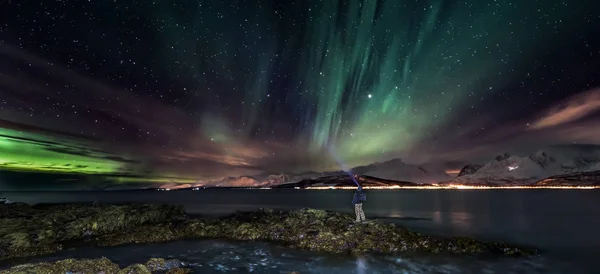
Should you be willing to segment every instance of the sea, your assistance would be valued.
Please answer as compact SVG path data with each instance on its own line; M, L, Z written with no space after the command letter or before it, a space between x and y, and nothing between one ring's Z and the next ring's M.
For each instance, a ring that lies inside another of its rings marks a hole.
M367 218L396 223L418 232L443 236L469 236L485 241L499 240L540 249L541 255L529 258L485 258L469 256L425 255L356 256L323 254L281 247L271 243L210 240L186 241L105 248L83 247L25 261L27 262L49 261L72 257L79 258L107 257L123 266L144 261L153 257L160 257L178 259L189 264L195 273L289 273L293 271L300 273L549 273L600 273L600 190L534 189L479 189L473 190L443 189L401 189L397 190L368 190L368 198L364 205ZM313 208L352 213L352 190L254 189L205 189L197 191L133 191L75 192L8 192L1 194L12 201L30 203L56 203L85 202L116 203L137 202L182 205L189 214L217 216L227 215L235 211L247 211L263 208L286 209ZM8 265L0 265L1 270Z

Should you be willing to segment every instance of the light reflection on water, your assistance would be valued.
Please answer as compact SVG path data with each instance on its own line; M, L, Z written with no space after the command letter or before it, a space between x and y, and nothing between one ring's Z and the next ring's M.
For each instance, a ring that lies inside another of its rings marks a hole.
M392 209L388 215L388 217L395 218L400 218L404 217L402 211L399 209L395 208L393 209Z
M439 211L434 211L433 214L433 218L432 218L435 223L437 224L441 224L442 222L441 212Z
M83 248L73 251L68 251L35 260L40 261L57 260L70 257L81 258L95 258L104 256L123 266L143 262L152 257L178 259L188 264L197 273L288 273L295 271L302 273L316 273L341 274L354 273L358 274L399 273L446 273L450 274L459 273L533 273L586 273L569 270L565 272L565 267L554 262L550 262L540 257L529 259L507 259L481 260L470 257L446 257L438 256L434 257L412 256L366 256L358 257L325 255L279 247L269 244L257 242L225 242L210 240L204 241L184 241L160 244L155 244L109 248Z
M360 257L356 259L356 273L361 274L366 274L369 267L368 266L367 260L363 257Z
M394 222L423 233L450 236L471 236L483 240L498 240L539 247L550 257L566 261L575 267L580 266L590 269L600 269L600 237L596 236L600 228L600 190L547 190L524 189L516 190L370 190L364 208L367 218L387 217L386 221ZM291 209L309 207L354 214L351 203L353 191L339 190L257 190L206 190L208 191L132 192L7 192L2 195L13 201L33 203L82 202L97 201L103 203L143 202L148 203L163 203L181 205L191 214L222 215L238 210L254 210L260 208L270 208ZM345 271L357 272L357 262L353 260L346 266ZM367 260L367 266L377 265L373 260Z

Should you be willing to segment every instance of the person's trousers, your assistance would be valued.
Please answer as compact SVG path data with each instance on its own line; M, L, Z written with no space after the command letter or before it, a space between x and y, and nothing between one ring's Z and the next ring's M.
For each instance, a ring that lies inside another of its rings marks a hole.
M365 220L365 215L363 209L363 204L361 203L357 203L359 204L355 204L356 222L366 221Z

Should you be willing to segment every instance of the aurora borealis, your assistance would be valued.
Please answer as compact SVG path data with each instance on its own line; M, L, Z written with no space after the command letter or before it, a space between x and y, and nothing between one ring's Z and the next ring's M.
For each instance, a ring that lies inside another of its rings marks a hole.
M600 14L589 1L387 1L383 0L227 1L9 1L0 4L8 12L0 21L0 169L21 172L74 174L148 180L198 180L263 173L337 169L339 165L329 153L334 150L344 164L352 166L401 157L410 162L467 162L501 152L532 148L538 145L575 142L600 144L600 82Z

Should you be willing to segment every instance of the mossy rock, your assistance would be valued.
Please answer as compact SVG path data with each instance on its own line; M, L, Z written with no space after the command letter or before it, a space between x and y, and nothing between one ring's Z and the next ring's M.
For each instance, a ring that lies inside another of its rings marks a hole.
M269 237L265 233L269 230L264 225L259 223L242 223L233 229L232 236L233 238L243 240L250 240L265 239Z
M118 274L152 274L152 273L145 265L141 264L136 264L129 266L119 271Z
M113 205L70 204L68 205L47 205L31 207L24 205L0 206L0 215L8 217L0 221L7 226L0 228L0 260L10 258L31 256L50 253L62 249L62 244L66 241L72 244L92 244L100 246L113 246L136 243L162 242L183 239L197 239L216 238L238 240L255 240L275 242L282 245L315 251L352 254L414 252L464 254L492 253L503 256L524 256L536 254L537 250L518 247L499 242L485 243L469 238L436 238L410 231L403 227L377 220L359 224L354 224L354 215L313 209L287 210L263 209L251 212L237 212L229 216L218 218L192 219L185 215L181 207L158 205L143 205L137 204Z
M195 220L191 220L187 221L181 226L181 230L187 237L192 238L215 238L219 237L223 234L224 230L224 226L217 220L201 220L197 219Z
M173 268L175 269L170 269L170 270L165 273L167 274L185 274L192 273L192 271L191 269L183 268Z
M156 224L154 225L145 225L131 230L127 230L105 235L103 235L96 237L91 241L94 245L107 247L110 246L117 246L127 244L135 244L150 243L165 242L179 239L183 237L183 234L181 233L170 224Z
M82 259L78 260L74 259L69 259L48 263L47 262L35 264L28 264L16 266L4 271L3 274L47 274L70 273L86 274L109 273L121 273L118 265L105 258L99 259Z
M162 224L167 225L187 219L182 207L163 205L130 204L122 205L70 204L44 205L33 205L17 204L0 205L0 260L18 257L32 256L50 253L62 249L62 242L84 241L95 238L126 231L137 230L142 227L158 226ZM155 235L172 235L163 237L157 236L149 240L170 240L177 237L165 231L176 231L171 228L161 230L163 234L151 234ZM133 243L136 237L132 237L132 239L120 241L124 243Z
M107 274L151 274L155 272L173 274L178 274L191 273L191 269L179 268L185 264L177 260L167 260L160 258L153 258L144 264L133 264L122 269L116 264L104 257L99 259L69 259L52 262L46 262L34 264L27 264L16 266L2 272L4 274L62 274L67 273L88 274L96 274L100 273Z
M153 272L158 271L166 271L183 267L185 264L179 260L173 259L154 258L150 258L145 264L148 268L149 270Z

